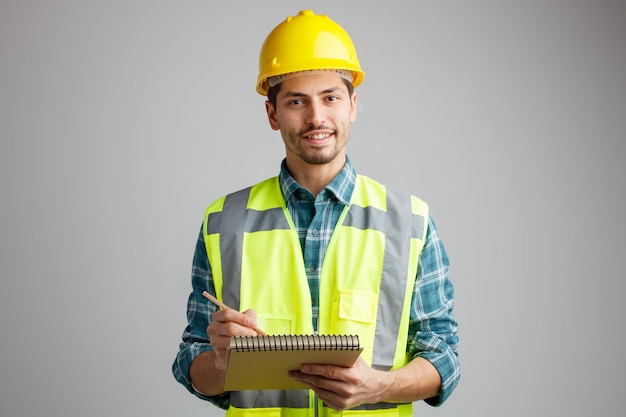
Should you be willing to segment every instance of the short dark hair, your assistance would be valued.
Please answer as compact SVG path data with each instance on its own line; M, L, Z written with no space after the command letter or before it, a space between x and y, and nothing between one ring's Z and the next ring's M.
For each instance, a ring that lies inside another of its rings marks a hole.
M275 110L276 108L277 96L280 90L282 83L278 83L278 84L268 89L267 98L274 108ZM342 78L342 79L348 90L350 98L354 91L354 87L351 82L347 80Z

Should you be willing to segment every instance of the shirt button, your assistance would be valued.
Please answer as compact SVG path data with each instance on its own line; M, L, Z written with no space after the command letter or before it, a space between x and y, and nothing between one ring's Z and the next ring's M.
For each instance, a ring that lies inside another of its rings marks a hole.
M314 229L310 232L314 235L317 235L318 233L318 229Z
M310 271L313 272L316 270L316 266L315 265L311 265L309 268Z

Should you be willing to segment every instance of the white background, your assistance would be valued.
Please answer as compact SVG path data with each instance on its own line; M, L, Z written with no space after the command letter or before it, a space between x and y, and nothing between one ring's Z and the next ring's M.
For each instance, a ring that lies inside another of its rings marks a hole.
M329 15L351 34L367 77L358 91L362 106L347 149L357 171L428 200L450 256L460 325L462 378L458 389L441 409L417 404L417 416L619 416L626 379L623 300L626 221L626 6L623 1L596 0L466 1L86 1L2 0L0 8L0 415L10 417L57 416L220 416L223 412L185 392L169 371L183 330L192 254L205 206L217 197L276 174L284 152L280 136L268 127L262 97L255 93L258 51L267 33L284 18L306 8Z

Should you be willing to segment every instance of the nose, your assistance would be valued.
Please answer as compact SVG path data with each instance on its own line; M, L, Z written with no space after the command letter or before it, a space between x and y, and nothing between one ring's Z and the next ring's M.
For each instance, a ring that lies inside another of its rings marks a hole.
M309 105L307 114L306 123L316 127L324 125L325 119L325 114L323 104L316 101L312 101Z

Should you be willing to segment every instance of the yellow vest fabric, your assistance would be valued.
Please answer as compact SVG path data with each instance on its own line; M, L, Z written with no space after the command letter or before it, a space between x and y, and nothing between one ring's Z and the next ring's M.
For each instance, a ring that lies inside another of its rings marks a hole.
M361 357L373 368L385 370L396 369L407 364L406 349L411 297L415 283L418 260L423 246L428 220L428 206L418 198L386 187L367 177L358 175L350 204L342 212L327 248L320 276L318 334L357 334L365 349ZM312 334L313 330L310 293L299 239L280 189L277 176L246 189L221 198L207 208L204 224L204 236L217 296L227 304L242 311L251 308L257 310L257 325L270 334ZM310 416L317 408L317 414L326 416L345 415L412 416L411 404L373 404L338 413L317 401L309 390L245 392L231 392L231 405L226 416Z

